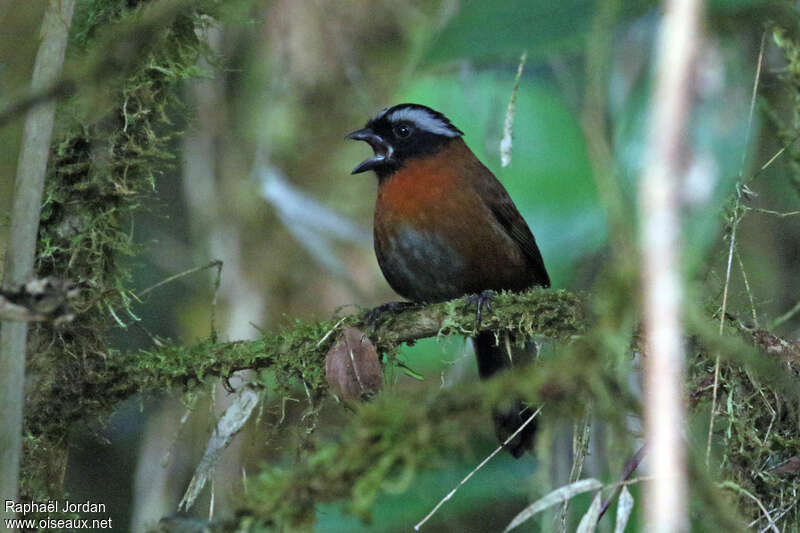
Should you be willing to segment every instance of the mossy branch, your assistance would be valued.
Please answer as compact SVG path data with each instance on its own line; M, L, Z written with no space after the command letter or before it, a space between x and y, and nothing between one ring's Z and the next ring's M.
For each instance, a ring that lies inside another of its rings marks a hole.
M251 341L215 342L207 340L188 346L173 344L155 350L130 353L110 352L102 359L77 358L28 400L27 424L33 435L47 434L52 437L63 435L71 423L109 414L117 403L135 394L153 392L177 387L182 391L194 391L209 379L226 378L241 370L272 370L281 385L300 382L307 388L312 399L320 399L328 392L324 371L325 355L343 329L353 326L362 330L376 346L379 353L389 354L390 359L398 346L424 338L453 335L471 336L476 333L475 304L465 297L446 302L426 305L384 314L376 324L365 323L363 311L320 322L295 321L276 333L266 333L259 339ZM583 334L588 329L584 298L569 291L534 289L524 293L500 293L494 299L491 312L484 311L480 331L518 332L530 337L564 340ZM765 343L764 331L743 331L750 343L763 352L773 353L777 341ZM746 351L746 347L730 339L724 348L727 353ZM761 364L773 369L775 361L762 360Z
M523 398L536 405L546 402L545 420L582 416L584 405L593 404L596 416L617 431L625 432L626 416L639 410L639 400L627 388L625 377L608 364L599 339L603 334L584 326L583 303L571 293L536 290L522 295L504 294L486 321L493 331L533 331L562 339L572 336L572 341L561 346L557 357L542 359L535 366L479 383L462 383L447 388L402 390L400 398L396 391L386 390L373 401L354 405L355 413L335 436L317 436L303 460L289 466L270 466L248 480L248 496L238 505L236 520L214 524L220 531L235 530L245 523L294 530L311 530L319 503L344 501L344 510L368 521L376 498L389 488L396 493L409 488L418 472L437 467L461 453L469 455L469 436L487 429L490 407L508 396ZM391 339L408 341L436 334L452 319L451 333L474 335L474 306L462 299L397 313L369 332L386 350L393 347ZM306 338L320 364L326 349L299 328L281 335L299 334L294 341L273 339L283 347L286 356ZM775 353L771 346L788 342L775 338L765 344L763 331L742 329L743 337L763 354ZM725 337L728 356L743 360L754 350L735 336ZM342 318L323 334L328 326L318 325L327 346L349 319L362 326L359 315ZM709 505L717 518L733 531L740 518L727 507ZM779 367L773 357L757 357L763 362L760 376ZM716 486L707 479L699 479L708 500L716 498ZM178 531L174 516L160 524L162 531ZM693 457L692 470L703 467L700 457ZM516 327L537 315L543 321ZM708 386L699 388L698 394L708 394ZM713 330L713 322L705 316L705 322Z
M476 333L475 304L464 298L447 302L421 306L385 315L374 325L365 324L363 312L317 323L297 322L277 333L266 334L257 340L216 343L207 340L191 346L170 345L157 350L126 354L110 352L100 366L97 359L77 360L34 398L28 398L28 429L35 434L63 435L71 423L88 417L106 414L119 402L137 393L163 390L177 385L186 390L194 390L210 378L225 378L240 370L272 369L281 385L297 380L303 383L313 398L321 398L328 390L324 374L324 357L342 329L353 325L362 329L382 353L392 354L399 344L442 335L472 335ZM494 298L491 312L484 312L480 330L520 332L526 336L564 339L581 333L585 327L582 299L568 291L535 289L525 293L501 293Z

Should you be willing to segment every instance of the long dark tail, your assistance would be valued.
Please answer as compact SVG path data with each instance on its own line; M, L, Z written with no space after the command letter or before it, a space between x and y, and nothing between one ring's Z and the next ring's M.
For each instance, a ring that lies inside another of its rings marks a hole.
M535 343L531 341L522 346L516 346L514 337L509 335L505 338L501 336L500 343L496 342L494 333L490 331L478 333L473 339L477 360L480 379L486 379L498 372L508 368L524 366L529 363L535 358L537 350ZM533 412L524 402L510 397L507 401L495 406L492 413L497 437L501 443L514 433ZM532 449L536 426L536 419L523 429L507 446L512 455L516 458L520 457L525 451Z

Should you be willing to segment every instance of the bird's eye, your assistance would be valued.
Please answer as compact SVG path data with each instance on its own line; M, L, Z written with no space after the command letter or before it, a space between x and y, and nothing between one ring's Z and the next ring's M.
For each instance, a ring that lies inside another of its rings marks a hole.
M395 136L400 139L408 138L412 134L412 130L410 126L406 124L401 124L394 127L393 131Z

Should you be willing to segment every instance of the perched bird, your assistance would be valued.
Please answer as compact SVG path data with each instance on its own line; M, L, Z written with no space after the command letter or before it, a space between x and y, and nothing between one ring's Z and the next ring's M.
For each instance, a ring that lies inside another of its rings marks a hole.
M550 287L550 280L534 236L503 186L488 168L481 163L462 139L463 133L443 114L423 105L404 103L383 110L369 120L364 128L350 133L347 138L367 142L375 154L355 167L353 174L374 170L379 182L374 218L374 246L379 265L390 286L401 296L413 302L438 302L466 295L486 295L490 291L508 290L517 291L534 286ZM523 349L511 338L497 344L493 332L480 332L474 339L480 378L487 378L499 371L531 359L535 353L535 344L529 341ZM521 402L510 399L507 405L495 407L494 417L497 436L502 442L517 430L528 416ZM531 423L507 447L517 458L531 446L534 429ZM483 298L478 297L479 314Z

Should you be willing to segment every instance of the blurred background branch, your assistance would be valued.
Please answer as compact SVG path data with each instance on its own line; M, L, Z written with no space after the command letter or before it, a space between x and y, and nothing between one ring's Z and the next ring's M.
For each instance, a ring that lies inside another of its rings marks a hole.
M645 391L644 402L647 442L651 452L649 470L654 479L647 487L645 504L648 529L661 533L685 532L689 530L687 489L688 483L684 436L685 418L683 396L685 376L683 329L681 307L684 292L680 269L682 251L681 242L681 218L678 193L680 178L689 166L691 148L686 143L686 132L692 110L692 80L701 39L700 19L703 8L702 0L666 0L657 45L657 70L651 106L640 199L644 331L645 339Z

